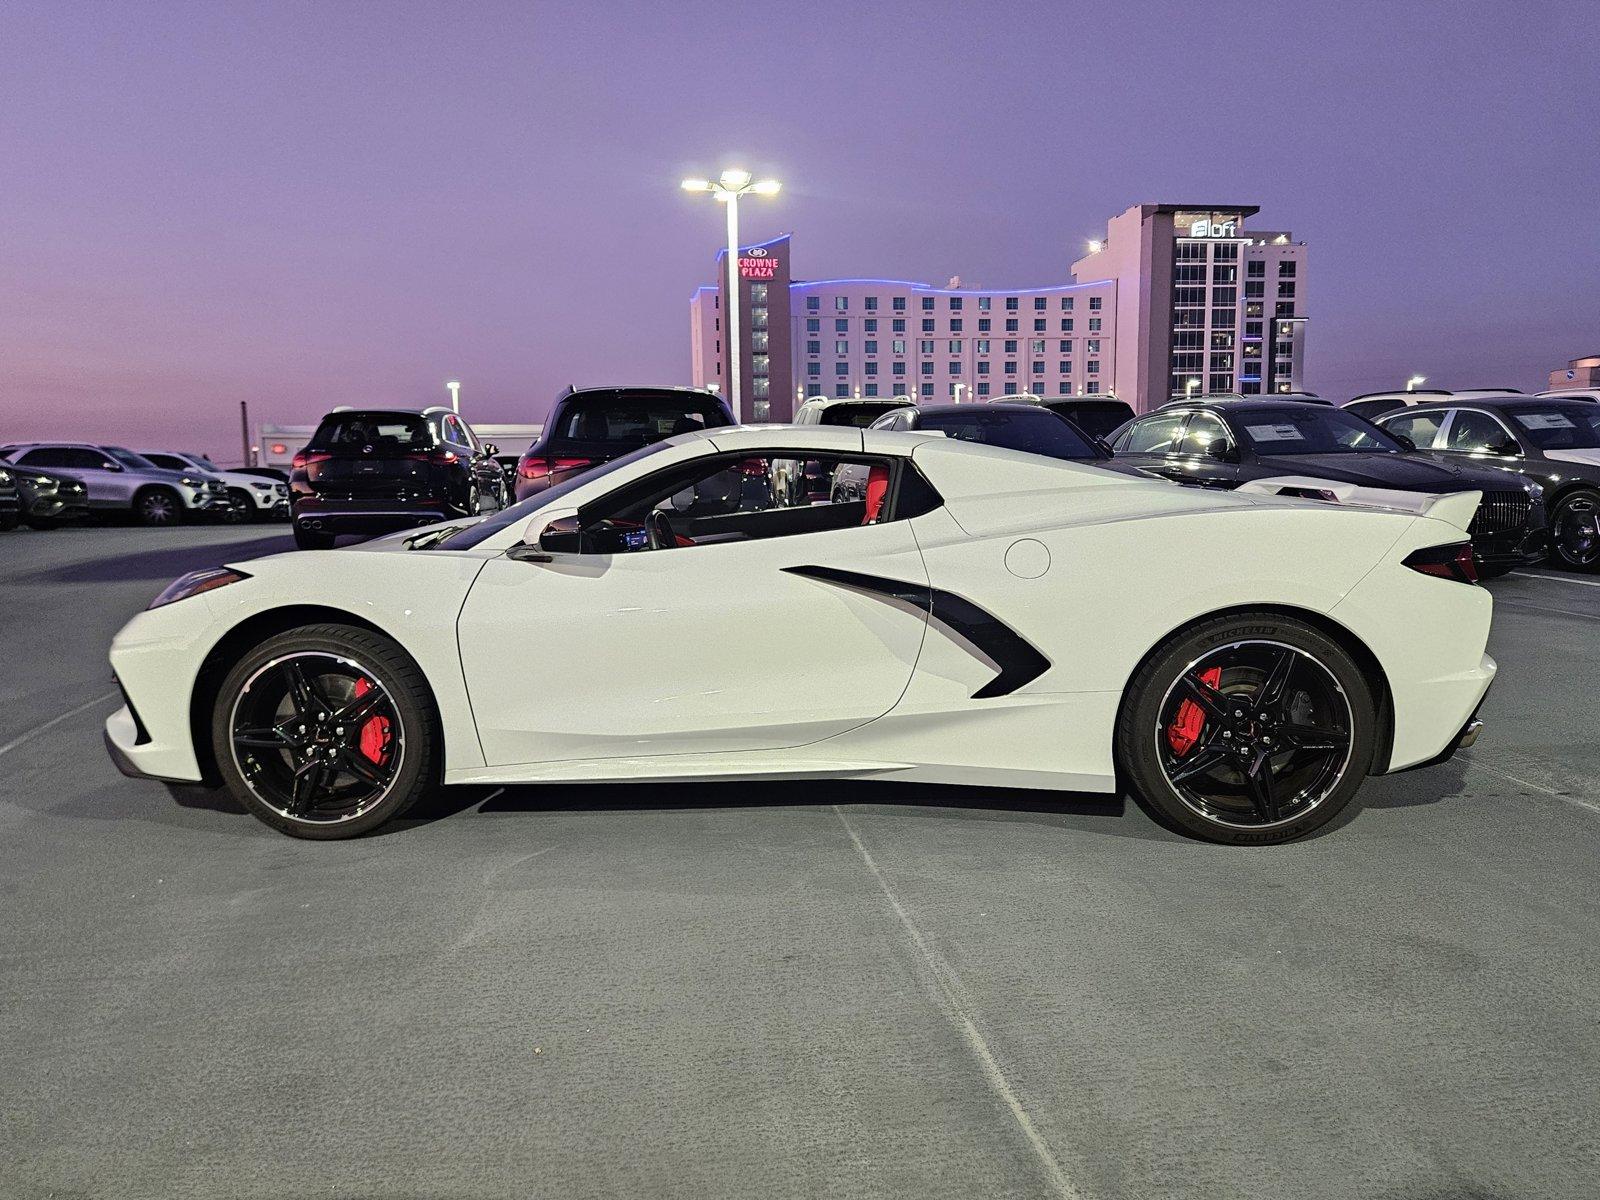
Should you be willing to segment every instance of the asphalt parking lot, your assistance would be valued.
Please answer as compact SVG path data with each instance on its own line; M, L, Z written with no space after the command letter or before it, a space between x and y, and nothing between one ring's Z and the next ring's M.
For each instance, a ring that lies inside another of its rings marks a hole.
M1335 1197L1594 1197L1600 1177L1600 893L1599 582L1538 568L1495 582L1497 681L1479 745L1447 766L1369 783L1355 818L1309 842L1263 851L1179 841L1122 801L889 785L596 786L451 792L379 836L349 843L300 843L271 832L220 795L122 779L101 750L99 722L114 706L105 654L115 628L181 571L288 547L283 525L162 531L98 529L0 535L0 1196L113 1197Z

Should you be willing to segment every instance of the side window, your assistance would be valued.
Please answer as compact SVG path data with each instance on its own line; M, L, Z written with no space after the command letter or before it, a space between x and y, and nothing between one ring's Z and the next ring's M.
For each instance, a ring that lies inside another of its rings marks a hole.
M861 455L792 457L792 452L701 460L637 482L592 504L579 514L583 552L611 554L690 547L830 531L877 523L889 517L890 460Z
M444 418L444 427L447 441L469 450L473 449L473 445L461 421L455 415L449 415Z
M1136 422L1119 438L1115 449L1116 453L1137 454L1165 454L1173 451L1186 414L1163 414L1154 415Z
M1181 444L1181 454L1210 457L1213 444L1218 440L1232 444L1226 425L1217 417L1208 413L1195 413L1191 418Z
M59 449L40 448L28 451L17 460L21 465L32 465L41 467L66 466L65 458L67 451Z
M1450 427L1445 448L1452 451L1470 453L1480 453L1503 447L1515 441L1499 422L1488 414L1467 410L1457 410Z
M1419 449L1428 449L1432 447L1437 433L1445 418L1445 410L1417 413L1406 412L1387 417L1380 423L1382 428L1391 434L1408 437Z

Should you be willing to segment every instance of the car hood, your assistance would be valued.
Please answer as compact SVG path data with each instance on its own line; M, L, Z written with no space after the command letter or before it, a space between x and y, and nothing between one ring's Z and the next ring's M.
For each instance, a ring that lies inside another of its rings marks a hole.
M21 466L8 462L0 461L0 467L19 477L28 476L45 478L58 483L81 483L81 479L77 476L62 470L54 468L45 469L31 466Z
M1502 489L1520 485L1520 479L1507 479L1507 472L1493 469L1464 467L1438 462L1413 454L1378 452L1374 453L1340 453L1317 455L1296 455L1258 456L1259 466L1272 474L1319 477L1366 486L1423 492L1445 492L1475 489Z

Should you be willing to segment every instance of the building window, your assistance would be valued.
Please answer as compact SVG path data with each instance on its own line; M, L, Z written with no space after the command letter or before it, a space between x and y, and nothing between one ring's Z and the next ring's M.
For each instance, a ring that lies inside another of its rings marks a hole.
M963 332L963 318L952 318L950 321L950 332L955 333Z
M1291 278L1295 276L1297 271L1297 266L1295 260L1285 259L1279 261L1278 268L1278 274L1279 278Z
M1190 264L1188 265L1180 265L1174 268L1173 282L1178 285L1191 284L1203 284L1205 280L1205 264Z
M1175 260L1179 262L1187 262L1204 261L1206 257L1206 246L1204 242L1188 241L1180 241L1176 243L1175 254Z
M822 396L822 386L818 383L812 383L807 385L806 394L809 399Z
M876 398L879 394L879 385L874 382L868 382L864 388L864 396Z
M906 363L903 361L897 361L891 364L891 374L895 376L904 376L906 373Z
M1018 383L1011 381L1007 381L1004 385L1004 394L1009 395L1014 395L1018 394Z
M1085 394L1092 395L1099 394L1100 388L1098 381L1089 381L1085 387Z
M820 298L816 296L808 296L806 299L806 310L809 312L818 312L820 308Z
M925 398L932 398L934 395L934 384L931 382L925 382L920 385L920 395Z
M985 312L990 311L992 298L988 296L980 296L978 299L978 309Z
M953 398L958 396L958 390L962 385L956 382L950 382L949 387L948 394Z
M1017 311L1019 307L1019 297L1012 296L1006 298L1005 305L1006 311Z
M1280 281L1278 285L1277 295L1281 298L1292 298L1295 294L1296 286L1294 281L1289 280L1287 281Z
M876 318L868 318L864 320L864 331L867 333L876 333L878 329L878 322Z
M835 372L835 376L847 376L849 373L849 362L839 361L834 364Z
M1246 321L1244 337L1259 339L1263 336L1263 324L1259 321Z
M1247 279L1254 278L1264 278L1265 274L1265 260L1254 259L1247 262L1246 267L1246 271Z
M907 304L907 297L897 296L892 298L892 310L896 312L902 312L906 310Z
M806 354L814 356L820 354L820 340L814 339L806 341Z
M1070 360L1063 360L1058 363L1058 374L1068 374L1071 370L1071 364Z
M977 339L975 345L976 354L987 355L990 351L990 339Z
M1033 307L1035 311L1044 311L1047 306L1047 297L1039 296L1033 299Z
M892 332L897 333L902 333L906 332L906 318L894 318L892 321Z
M1007 332L1016 332L1019 328L1019 320L1016 318L1007 318L1005 322L1005 328Z
M879 364L875 361L869 361L864 364L863 370L866 376L870 377L878 375L878 368Z
M1017 363L1014 361L1006 361L1003 366L1003 372L1007 375L1013 375L1017 374Z
M1275 307L1275 318L1292 317L1294 314L1294 303L1291 301L1279 301Z
M1036 376L1042 376L1045 372L1045 363L1042 361L1033 361L1031 364L1031 373Z
M978 327L979 332L989 332L991 328L991 318L979 318Z
M819 362L808 362L807 367L807 373L808 377L816 378L821 376L821 367Z
M870 356L878 354L878 342L874 339L867 339L864 344L864 353Z
M1071 351L1071 343L1070 339L1061 339L1058 343L1058 352L1062 354L1069 354Z
M1033 354L1044 354L1046 343L1044 339L1035 339L1030 341L1030 349Z
M874 312L878 310L878 296L867 296L864 301L865 310L869 312Z
M848 320L843 318L836 318L834 327L836 333L844 333L848 331Z
M1098 360L1090 360L1086 363L1086 371L1091 374L1097 374L1100 369L1100 364Z
M932 375L934 372L934 365L932 361L928 360L922 360L919 365L919 370L922 375Z
M806 331L809 333L815 333L820 331L820 320L817 318L808 318L806 321Z
M1088 325L1089 332L1099 332L1102 328L1102 318L1097 317L1089 318Z
M1033 322L1033 330L1036 332L1042 332L1046 330L1047 326L1046 320L1042 318L1036 318Z
M1215 264L1212 270L1212 282L1216 284L1233 284L1237 282L1237 266L1229 264Z
M1086 353L1097 354L1101 351L1101 339L1086 339Z
M1060 324L1061 332L1073 333L1074 327L1074 322L1073 318L1062 318Z
M1214 328L1232 329L1235 325L1236 319L1236 313L1234 309L1213 309L1211 323Z
M769 398L770 393L769 386L769 380L764 373L752 380L752 398L760 400Z
M958 361L950 361L947 373L954 376L961 374L961 363Z
M893 395L899 397L907 395L907 384L902 382L898 382L893 385Z
M836 398L848 398L850 395L850 387L848 383L836 383L834 394Z
M934 339L922 339L919 343L919 352L924 355L930 355L934 353L935 343Z
M1258 300L1264 298L1264 280L1247 280L1245 286L1245 296L1247 300L1255 299Z
M842 312L848 310L848 296L835 296L833 304L835 311Z
M1018 342L1016 339L1009 339L1004 341L1003 346L1005 354L1014 354L1017 352Z
M1211 303L1213 307L1233 307L1237 302L1237 288L1230 286L1214 286L1211 295Z
M768 308L764 307L751 307L751 326L753 330L766 330L768 326Z
M1070 296L1062 296L1060 306L1062 311L1073 311L1074 305L1074 297Z
M849 353L847 340L836 340L834 354L837 356L845 356Z
M961 311L963 306L963 298L959 296L951 296L949 299L949 311Z
M934 297L929 296L921 297L921 309L925 312L930 312L934 310L935 304Z
M976 364L976 371L978 375L983 376L990 374L990 363L986 360L978 360Z
M905 354L906 350L906 339L892 339L892 353L899 355Z
M922 332L933 332L935 328L935 320L930 318L924 318L921 323L921 328Z
M1103 298L1099 296L1091 296L1089 299L1089 311L1101 311L1103 304Z
M750 286L750 299L752 303L763 304L767 302L767 283L752 283Z
M1072 386L1070 381L1060 381L1057 389L1059 395L1070 396Z
M991 392L991 384L986 381L982 381L976 384L976 394L980 396L988 396Z
M1238 243L1221 243L1214 245L1213 260L1237 260L1239 251Z
M959 338L948 341L947 345L949 354L956 355L962 353L962 342Z

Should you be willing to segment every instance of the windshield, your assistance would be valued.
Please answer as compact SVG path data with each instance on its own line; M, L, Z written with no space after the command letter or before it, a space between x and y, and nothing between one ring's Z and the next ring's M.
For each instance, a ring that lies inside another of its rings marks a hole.
M102 448L116 461L129 468L136 470L144 470L159 469L150 460L127 449L119 447L109 446Z
M427 421L419 415L399 413L354 411L331 414L323 419L308 445L309 449L326 450L347 449L362 450L369 447L376 449L396 449L406 447L430 448L433 440Z
M817 422L822 425L865 428L885 413L900 407L905 407L904 403L884 402L878 403L868 402L831 405L822 409Z
M1103 456L1066 421L1047 410L1027 411L1007 411L983 410L974 405L971 412L923 414L919 427L923 431L941 431L949 438L1058 458L1092 460Z
M1258 455L1276 456L1368 452L1401 452L1404 448L1390 436L1365 420L1342 410L1318 405L1296 404L1279 408L1254 408L1230 414L1232 427Z
M1542 450L1555 450L1600 448L1600 406L1583 403L1564 403L1538 407L1518 407L1504 410L1516 424L1518 433Z
M667 442L661 441L648 444L578 475L556 484L471 525L464 527L433 543L433 547L447 546L451 550L473 548L503 529L525 520L539 510L563 498L578 487L586 485L614 471L667 448Z
M193 470L192 465L176 455L157 453L143 455L149 460L159 467L172 470L185 471Z
M1097 437L1106 438L1134 416L1133 410L1125 403L1112 401L1097 403L1077 403L1062 406L1054 411L1072 421L1080 428Z

